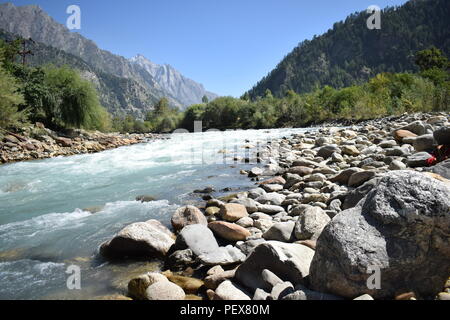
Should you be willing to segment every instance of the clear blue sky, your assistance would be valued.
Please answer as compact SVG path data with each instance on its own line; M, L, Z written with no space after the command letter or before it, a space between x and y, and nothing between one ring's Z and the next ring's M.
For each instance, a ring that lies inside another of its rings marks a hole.
M102 48L128 58L140 53L156 63L172 65L186 76L205 85L208 90L223 95L239 96L249 89L276 66L299 42L325 32L336 22L342 20L351 13L367 9L371 4L382 7L404 4L407 0L214 0L19 0L9 0L16 5L38 4L59 22L65 24L67 19L66 8L72 4L80 5L82 13L82 28L79 32L86 37L93 40Z

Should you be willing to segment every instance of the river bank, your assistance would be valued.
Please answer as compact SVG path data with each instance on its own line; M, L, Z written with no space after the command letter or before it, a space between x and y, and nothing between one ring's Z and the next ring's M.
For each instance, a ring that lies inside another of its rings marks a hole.
M121 147L164 138L163 135L147 133L148 134L131 134L105 133L89 131L79 129L75 130L67 130L64 132L56 132L44 127L42 124L38 123L21 129L21 133L15 133L7 131L0 132L0 164L51 158L62 156L66 157L68 156L100 152Z
M255 189L219 197L214 196L214 186L206 185L203 191L204 205L180 207L173 212L170 229L156 220L131 224L99 247L100 256L113 261L132 258L159 259L165 263L162 273L145 273L130 280L126 296L140 300L181 300L196 295L199 299L222 300L288 300L393 299L400 300L431 299L448 300L450 296L450 246L450 162L449 158L450 135L449 114L439 114L421 114L368 121L352 128L327 127L273 140L265 148L253 150L253 155L263 165L240 172L254 181Z

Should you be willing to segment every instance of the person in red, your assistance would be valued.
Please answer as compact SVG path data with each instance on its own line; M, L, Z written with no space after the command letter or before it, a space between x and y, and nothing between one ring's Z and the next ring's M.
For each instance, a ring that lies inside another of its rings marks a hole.
M437 147L436 147L435 151L432 153L432 157L427 160L427 165L429 166L433 166L439 163L448 159L450 159L450 145L442 145Z

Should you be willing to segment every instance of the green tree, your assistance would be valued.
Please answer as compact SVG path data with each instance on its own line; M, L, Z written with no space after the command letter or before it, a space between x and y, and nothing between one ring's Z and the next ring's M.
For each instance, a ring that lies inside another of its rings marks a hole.
M18 86L15 79L10 75L0 66L0 128L7 128L16 126L25 120L25 116L24 112L18 112L18 106L24 102L23 96L18 93Z
M450 66L449 61L446 56L442 52L442 51L434 47L430 48L431 49L424 50L417 52L415 62L419 67L421 72L435 68L443 70L447 70Z
M206 104L209 103L209 99L205 94L202 98L202 103Z

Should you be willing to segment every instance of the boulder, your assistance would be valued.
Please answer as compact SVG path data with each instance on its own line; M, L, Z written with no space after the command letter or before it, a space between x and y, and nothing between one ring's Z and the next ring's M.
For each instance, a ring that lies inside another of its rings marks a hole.
M347 185L351 176L356 173L364 171L362 169L355 167L341 171L338 175L337 175L331 178L330 181L336 183Z
M423 167L428 166L427 161L429 159L432 157L429 153L425 152L419 152L407 158L407 163L409 167L414 168L419 167Z
M262 185L268 185L275 184L282 185L286 184L286 180L282 177L280 176L278 176L264 181L259 184Z
M271 215L274 215L280 213L285 212L284 208L280 206L265 204L263 204L258 206L258 210L259 212Z
M363 172L358 172L353 174L350 178L348 182L348 186L353 187L358 187L365 183L366 182L372 179L377 174L373 171L361 171Z
M422 135L426 134L426 128L423 122L421 121L417 121L412 123L411 123L404 127L400 128L400 130L404 130L409 131L419 136Z
M407 130L396 130L394 133L394 137L397 142L399 143L403 143L405 138L416 138L417 136L417 134Z
M430 168L426 170L436 174L437 174L445 178L450 180L450 160L446 160L446 161L440 163Z
M157 282L162 281L169 281L164 275L157 273L148 273L140 276L131 280L128 284L128 294L132 297L138 300L146 300L146 292L147 288Z
M238 301L242 301L251 300L250 296L246 293L245 294L245 290L238 285L228 280L223 282L219 285L215 291L215 300Z
M412 291L422 297L432 297L440 291L449 275L450 253L450 189L443 183L424 174L412 171L398 171L390 173L381 179L380 183L354 208L344 211L335 217L322 233L317 242L316 254L311 265L310 279L313 289L322 292L326 292L353 299L364 294L369 294L376 299L393 299L397 294ZM373 270L379 269L381 274L380 290L369 289L367 284L373 274Z
M100 254L109 259L134 258L160 258L164 257L175 242L173 239L173 234L164 226L159 221L151 220L150 221L132 224L126 227L122 230L111 240L102 244L100 248Z
M187 206L178 208L172 217L171 221L173 228L177 231L181 230L188 225L196 224L200 224L207 225L207 221L205 217L201 211L197 208L193 206Z
M216 221L208 224L208 227L216 234L222 238L227 240L236 242L237 241L243 241L252 234L248 230L238 225L222 221Z
M237 263L243 261L245 257L240 250L231 246L226 247L219 247L219 246L211 230L207 227L203 225L198 224L196 225L190 225L184 228L180 233L177 238L174 248L178 250L183 250L188 249L192 250L193 254L198 257L198 260L205 265L228 265Z
M350 145L346 145L342 146L342 153L346 155L352 156L356 156L360 155L360 151L354 146Z
M268 204L280 206L284 201L286 198L286 196L275 192L271 192L273 193L267 193L257 198L256 201L260 203L261 204Z
M437 145L433 135L431 134L426 134L428 135L423 135L416 138L413 143L414 149L418 152L428 151L432 151L436 145Z
M231 203L239 204L244 206L248 213L250 214L254 213L258 211L258 204L254 199L250 198L244 198L242 199L236 199L231 201ZM242 208L241 209L243 212ZM244 218L246 217L245 215Z
M434 138L437 142L438 145L450 145L450 127L448 126L446 126L439 129L434 132Z
M288 172L291 174L296 174L302 177L308 175L312 174L313 170L313 169L308 167L302 166L297 166L289 169Z
M223 271L219 272L209 275L204 279L205 287L209 289L216 290L219 285L225 281L234 279L235 274L236 270Z
M247 208L243 205L234 203L229 203L222 206L219 214L222 218L223 219L230 222L235 222L244 217L248 216Z
M365 183L361 186L349 192L346 196L343 204L342 205L342 209L344 210L352 208L356 206L373 188L377 186L381 179L382 178L375 178Z
M337 145L328 145L319 149L317 153L318 156L323 158L326 159L330 158L333 154L334 153L341 153L341 151Z
M317 240L325 227L331 220L329 216L322 209L318 207L310 207L303 212L295 224L295 237L299 240Z
M201 280L195 278L176 275L169 271L165 271L164 274L170 282L171 282L181 287L186 294L197 294L200 289L204 286L204 282Z
M169 281L159 281L149 286L146 291L146 299L153 301L160 300L164 301L177 300L184 300L186 296L183 289L177 285Z
M294 240L294 232L295 222L293 221L287 221L289 222L284 222L276 223L268 230L263 234L263 238L266 240L271 240L283 242L293 242Z
M269 270L278 276L281 280L290 282L295 285L302 283L309 274L309 270L310 264L314 255L314 250L298 244L291 244L274 241L269 241L256 247L247 259L237 269L235 277L239 282L254 291L259 288L269 292L273 289L263 280L262 273L264 269Z

